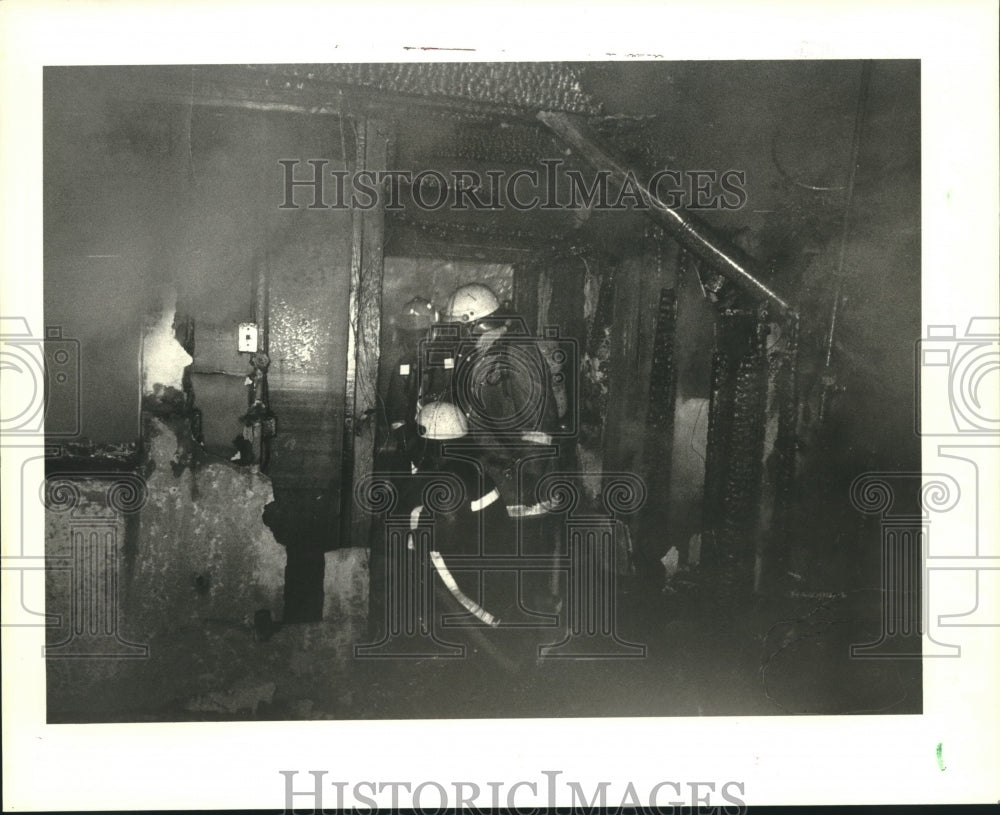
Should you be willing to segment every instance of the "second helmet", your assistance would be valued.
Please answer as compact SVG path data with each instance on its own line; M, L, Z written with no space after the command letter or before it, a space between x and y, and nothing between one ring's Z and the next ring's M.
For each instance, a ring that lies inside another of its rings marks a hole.
M481 284L474 283L464 285L456 289L449 299L445 311L445 319L450 322L470 323L483 318L495 312L500 306L499 300L494 292L488 287Z

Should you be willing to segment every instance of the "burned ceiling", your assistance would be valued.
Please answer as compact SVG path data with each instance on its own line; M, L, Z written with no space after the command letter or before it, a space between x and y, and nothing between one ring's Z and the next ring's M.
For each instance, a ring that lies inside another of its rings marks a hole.
M544 109L599 116L601 106L581 88L578 72L571 64L551 62L511 62L497 63L451 62L435 63L413 62L409 63L381 63L247 66L249 70L260 75L264 86L277 90L322 94L332 88L357 88L375 92L486 105L511 113Z
M354 122L367 115L387 123L393 135L386 169L441 173L447 180L446 192L457 195L453 171L503 172L505 180L525 169L537 170L545 183L545 162L559 162L560 184L568 173L582 173L591 182L594 172L581 155L536 118L540 112L565 114L579 121L625 166L646 177L665 168L704 168L743 173L752 206L709 208L698 216L727 243L738 232L773 236L748 250L767 265L787 254L789 239L797 256L831 240L840 223L844 165L848 163L860 63L744 62L736 73L726 63L604 62L558 63L418 62L412 63L180 66L120 68L116 80L122 97L141 107L155 101L192 109L191 118L225 116L227 110L280 115L309 115L330 120L330 162L349 169ZM387 253L512 260L559 245L613 250L629 243L646 228L641 213L614 207L539 206L528 210L504 205L471 209L422 207L387 213ZM833 192L815 192L817 178Z

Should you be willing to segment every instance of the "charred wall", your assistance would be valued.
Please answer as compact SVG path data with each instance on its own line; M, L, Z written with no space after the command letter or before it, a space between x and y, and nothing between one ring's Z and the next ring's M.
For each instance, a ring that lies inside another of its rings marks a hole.
M270 393L274 411L282 416L282 432L274 442L272 475L279 487L335 490L338 483L348 328L341 318L348 296L351 233L348 213L309 209L310 190L296 192L302 208L281 208L286 191L280 159L323 159L342 166L342 135L338 118L212 107L165 97L120 68L47 68L45 75L45 315L47 324L62 326L64 335L80 340L83 390L81 434L99 441L134 440L138 434L139 339L144 315L164 287L176 290L180 317L194 321L192 384L213 453L229 458L247 406L244 379L252 369L236 352L236 325L254 320L255 283L262 271L270 281Z

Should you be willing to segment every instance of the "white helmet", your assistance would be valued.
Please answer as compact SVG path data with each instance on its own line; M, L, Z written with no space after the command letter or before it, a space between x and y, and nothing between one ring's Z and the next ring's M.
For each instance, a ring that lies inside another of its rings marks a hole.
M500 303L495 293L485 285L473 283L464 285L455 290L449 299L445 311L445 318L451 322L469 323L484 318L499 309Z
M464 414L456 405L443 401L435 401L422 406L416 417L418 431L421 437L433 440L450 440L464 437L468 432L468 424Z

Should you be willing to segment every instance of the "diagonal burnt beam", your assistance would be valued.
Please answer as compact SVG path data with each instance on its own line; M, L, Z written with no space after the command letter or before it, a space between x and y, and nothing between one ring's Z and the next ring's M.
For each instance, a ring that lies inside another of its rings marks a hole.
M640 183L637 187L648 215L682 246L723 274L744 287L761 294L777 306L788 316L794 316L797 310L785 299L760 280L753 267L753 261L738 249L725 243L710 233L709 229L692 216L680 210L668 206L653 192ZM611 152L599 144L583 123L577 118L562 112L539 111L537 117L598 170L609 171L615 182L625 184L628 176L641 179L641 174L613 156Z

